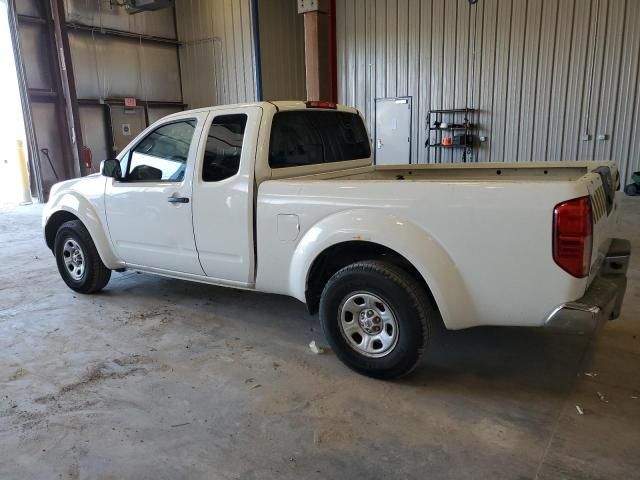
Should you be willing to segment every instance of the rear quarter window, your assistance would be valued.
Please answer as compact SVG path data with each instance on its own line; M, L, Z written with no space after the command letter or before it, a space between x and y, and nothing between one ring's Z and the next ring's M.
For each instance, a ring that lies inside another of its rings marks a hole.
M275 114L272 125L269 152L269 164L271 168L280 168L321 164L370 158L371 149L366 129L359 115L347 112L315 110L302 110L279 112Z

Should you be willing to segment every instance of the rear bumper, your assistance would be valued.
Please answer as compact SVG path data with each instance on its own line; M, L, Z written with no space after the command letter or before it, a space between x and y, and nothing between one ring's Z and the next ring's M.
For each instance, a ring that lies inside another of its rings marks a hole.
M575 333L589 333L595 331L606 321L618 318L624 297L627 283L626 273L628 268L630 256L630 242L622 239L614 239L605 258L598 276L591 283L584 296L577 300L560 305L548 316L545 322L545 328Z

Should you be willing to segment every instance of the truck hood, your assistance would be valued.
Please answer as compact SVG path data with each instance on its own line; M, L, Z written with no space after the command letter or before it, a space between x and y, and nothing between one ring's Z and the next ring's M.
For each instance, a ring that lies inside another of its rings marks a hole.
M68 180L56 183L51 188L49 198L52 199L57 195L64 192L72 190L77 191L85 191L87 188L92 190L101 186L101 191L104 192L104 183L105 177L98 173L95 173L87 176Z

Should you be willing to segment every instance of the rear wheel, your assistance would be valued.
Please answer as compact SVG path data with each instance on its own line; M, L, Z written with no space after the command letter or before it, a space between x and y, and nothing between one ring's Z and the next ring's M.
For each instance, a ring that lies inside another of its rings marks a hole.
M320 320L328 341L338 357L348 366L359 373L376 378L389 379L399 377L412 371L417 365L426 347L431 340L438 316L422 287L415 278L393 263L382 261L362 261L343 268L329 280L323 291L320 304Z
M76 292L88 294L96 292L105 287L111 277L111 271L102 263L94 243L86 227L78 219L63 224L57 231L54 246L54 252L59 272L66 284Z

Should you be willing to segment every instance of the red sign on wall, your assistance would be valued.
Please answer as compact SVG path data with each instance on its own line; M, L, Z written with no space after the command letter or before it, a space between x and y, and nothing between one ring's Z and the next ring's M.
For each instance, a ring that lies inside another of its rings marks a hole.
M136 107L137 103L136 98L125 98L124 101L125 107Z

